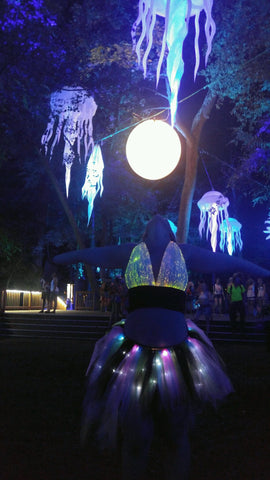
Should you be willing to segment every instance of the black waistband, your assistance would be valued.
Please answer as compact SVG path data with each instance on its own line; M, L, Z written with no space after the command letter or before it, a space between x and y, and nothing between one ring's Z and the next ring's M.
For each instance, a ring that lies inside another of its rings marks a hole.
M140 286L129 289L129 312L133 311L139 308L149 308L153 307L164 308L175 311L184 312L185 308L185 302L186 296L185 292L175 288L170 287L150 286Z

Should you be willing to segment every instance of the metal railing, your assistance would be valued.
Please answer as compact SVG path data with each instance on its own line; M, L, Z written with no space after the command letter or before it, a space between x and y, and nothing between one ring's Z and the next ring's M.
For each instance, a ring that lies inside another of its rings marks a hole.
M75 310L90 310L94 311L100 309L99 300L94 292L88 291L77 291L75 297Z

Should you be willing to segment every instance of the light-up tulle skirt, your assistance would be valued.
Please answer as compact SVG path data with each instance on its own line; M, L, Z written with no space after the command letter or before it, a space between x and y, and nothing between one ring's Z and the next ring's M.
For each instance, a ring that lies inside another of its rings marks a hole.
M209 403L215 406L221 402L226 396L233 392L233 387L226 373L224 365L208 337L191 321L187 319L188 333L188 339L173 348L153 349L135 344L125 336L123 327L124 323L115 325L108 334L101 338L96 344L87 373L87 389L84 401L82 431L83 442L89 433L103 446L112 448L116 445L119 432L124 424L130 424L134 430L157 410L157 419L160 413L165 414L166 419L172 419L172 423L183 410L183 405L188 405L195 409L200 405Z

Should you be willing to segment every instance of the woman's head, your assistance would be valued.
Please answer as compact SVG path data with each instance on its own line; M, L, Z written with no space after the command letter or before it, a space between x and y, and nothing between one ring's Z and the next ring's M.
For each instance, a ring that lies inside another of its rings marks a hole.
M143 241L150 241L156 243L160 241L167 240L167 242L172 241L176 242L175 236L170 226L169 221L160 215L157 214L149 221L146 227L145 231L143 235Z

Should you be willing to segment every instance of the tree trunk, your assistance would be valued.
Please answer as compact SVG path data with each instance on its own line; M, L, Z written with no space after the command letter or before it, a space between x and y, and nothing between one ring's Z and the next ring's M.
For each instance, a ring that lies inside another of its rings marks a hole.
M180 202L176 238L178 243L187 243L190 221L191 211L193 198L196 184L198 163L198 147L202 129L209 117L212 109L215 104L217 97L209 90L200 109L197 113L193 120L190 134L184 131L178 120L176 123L176 127L185 138L186 142L186 152L185 175L184 183Z
M80 249L86 248L79 229L73 214L68 205L66 198L63 193L59 186L58 182L51 168L47 159L42 155L40 155L42 162L47 173L51 181L67 217L73 231L78 245ZM92 287L93 292L96 293L96 279L92 267L89 265L85 264L86 274L87 272L88 279Z

